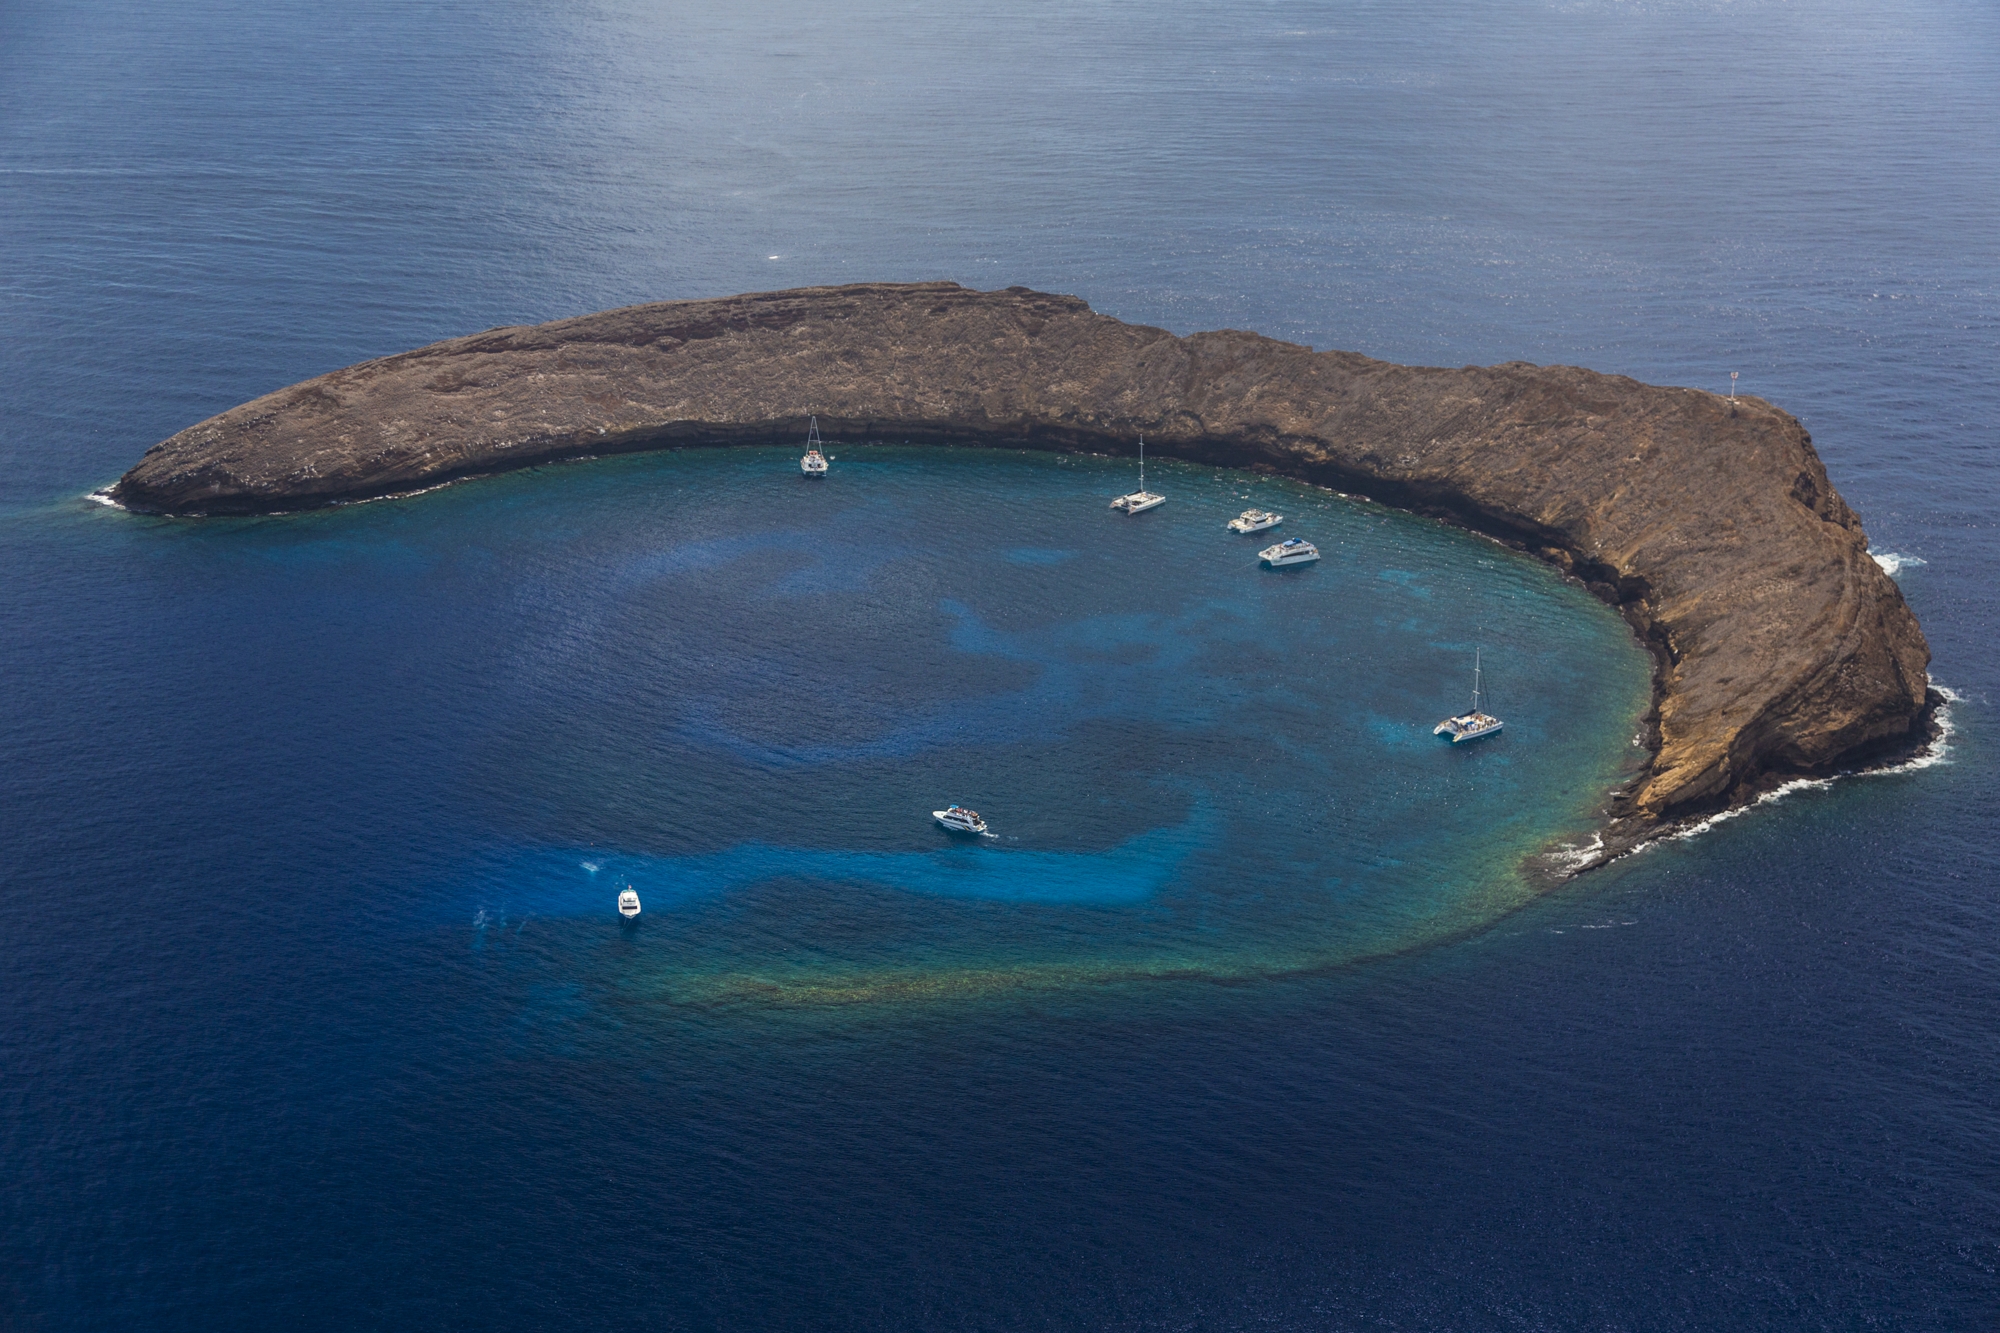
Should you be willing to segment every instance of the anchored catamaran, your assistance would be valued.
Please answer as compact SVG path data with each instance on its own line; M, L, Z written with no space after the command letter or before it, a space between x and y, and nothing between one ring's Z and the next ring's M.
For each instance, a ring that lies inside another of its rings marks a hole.
M1302 539L1293 538L1259 551L1259 559L1268 567L1279 568L1318 561L1321 557L1315 545Z
M1434 735L1448 735L1454 744L1483 737L1499 731L1503 725L1500 719L1482 711L1481 670L1480 650L1475 651L1475 674L1471 709L1466 713L1449 718L1434 727Z
M809 431L807 443L807 450L801 461L801 472L807 476L823 476L828 470L828 462L821 449L822 442L817 426L816 414L809 419Z
M1242 534L1247 534L1278 526L1283 520L1282 515L1265 510L1252 508L1245 511L1237 518L1229 521L1226 526L1232 531Z
M1144 446L1142 435L1139 441L1139 489L1132 493L1119 496L1110 503L1110 508L1130 514L1136 514L1164 503L1166 496L1146 491L1144 477Z

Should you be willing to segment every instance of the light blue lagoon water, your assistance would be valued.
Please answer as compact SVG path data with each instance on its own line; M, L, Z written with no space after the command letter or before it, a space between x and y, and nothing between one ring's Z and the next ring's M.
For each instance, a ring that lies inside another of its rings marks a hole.
M0 7L0 1202L0 1328L1941 1329L1983 1328L2000 1305L2000 816L1992 799L2000 235L2000 19L1986 0L1342 0L744 4L18 0ZM691 451L556 467L333 512L191 524L130 516L84 500L171 431L297 379L443 337L629 303L829 282L936 278L1075 293L1109 314L1182 332L1231 326L1416 364L1553 362L1762 396L1798 414L1925 626L1954 733L1935 764L1806 791L1540 893L1522 858L1577 837L1631 759L1647 664L1615 616L1544 568L1469 535L1305 487L1161 461L1165 508L1129 520L1106 511L1128 462L840 443L832 477L804 482L792 450ZM1221 522L1256 502L1329 558L1273 574ZM1453 750L1427 728L1462 701L1477 643L1506 733ZM999 837L957 846L927 816L948 800L978 807ZM629 926L610 907L629 881L647 906Z
M843 445L823 482L799 477L791 450L686 451L570 466L390 504L257 525L232 540L231 562L340 563L342 580L373 588L385 614L433 623L477 606L490 647L457 669L475 674L477 803L464 815L494 847L438 893L458 920L503 923L525 915L601 918L618 885L630 881L661 916L686 908L699 925L665 924L651 966L673 975L779 968L809 988L919 972L943 989L1183 972L1230 975L1310 967L1399 949L1478 924L1534 891L1524 860L1586 834L1606 789L1638 760L1631 740L1650 693L1649 663L1616 615L1532 560L1448 527L1296 484L1182 464L1157 469L1170 504L1132 519L1107 510L1130 466L1100 457ZM1271 572L1224 522L1251 503L1285 512L1284 532L1311 536L1326 556L1315 566ZM1464 703L1475 642L1488 653L1488 686L1510 729L1487 745L1450 747L1429 728ZM935 829L927 812L957 801L983 810L996 835L970 844ZM760 886L769 890L718 930L713 899ZM829 911L843 921L839 946L817 936Z

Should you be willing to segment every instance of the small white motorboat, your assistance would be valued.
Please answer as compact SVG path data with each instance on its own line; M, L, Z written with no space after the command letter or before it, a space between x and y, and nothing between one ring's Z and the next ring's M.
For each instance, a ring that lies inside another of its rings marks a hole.
M1144 482L1144 446L1142 436L1139 442L1139 490L1119 497L1110 502L1110 508L1131 515L1153 508L1165 502L1165 495L1147 491Z
M1454 744L1476 739L1498 732L1503 728L1502 720L1482 710L1481 672L1480 651L1475 649L1475 678L1470 709L1467 713L1451 717L1434 727L1434 735L1447 735Z
M822 441L818 430L816 416L809 418L809 431L807 443L807 450L801 461L801 469L804 476L824 476L828 470L828 461L822 450Z
M1279 568L1313 562L1322 558L1315 545L1302 539L1289 539L1284 542L1269 547L1259 552L1259 559L1268 567Z
M628 919L640 916L641 906L639 897L634 889L628 885L618 896L617 904L620 915Z
M1267 511L1253 508L1245 511L1237 518L1229 521L1226 527L1237 533L1248 534L1278 526L1283 520L1282 515Z
M986 823L977 812L954 805L947 809L933 812L934 819L948 831L978 835L984 835L988 832Z

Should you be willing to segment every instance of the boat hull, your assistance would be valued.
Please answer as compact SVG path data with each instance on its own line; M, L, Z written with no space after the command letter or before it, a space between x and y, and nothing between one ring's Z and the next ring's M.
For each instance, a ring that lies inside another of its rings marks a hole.
M1157 507L1165 502L1166 496L1155 493L1138 492L1119 497L1112 502L1110 507L1128 514L1136 514Z
M1308 543L1300 541L1283 543L1266 548L1259 552L1259 558L1268 568L1282 568L1316 562L1321 558L1317 548Z
M969 824L950 817L950 811L933 811L934 822L949 832L971 836L982 836L988 831L983 820Z
M1434 735L1446 735L1454 745L1463 743L1495 734L1502 730L1504 725L1500 720L1489 716L1474 720L1456 718L1440 723L1434 730Z

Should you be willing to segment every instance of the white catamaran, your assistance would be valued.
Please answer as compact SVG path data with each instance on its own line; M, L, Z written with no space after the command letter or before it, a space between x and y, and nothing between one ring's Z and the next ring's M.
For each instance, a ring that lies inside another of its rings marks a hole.
M1252 508L1245 511L1237 518L1229 521L1226 526L1232 531L1242 534L1248 534L1278 526L1283 520L1282 515L1261 509Z
M1475 676L1470 710L1466 713L1449 718L1434 727L1434 735L1448 735L1454 744L1479 738L1501 731L1503 724L1501 720L1482 710L1481 671L1480 649L1475 650Z
M822 441L818 430L816 415L809 418L809 431L807 443L807 450L801 461L801 472L807 476L824 476L828 470L828 461L822 451Z
M1139 489L1132 493L1119 496L1110 503L1110 508L1130 514L1136 514L1164 503L1166 496L1146 491L1144 476L1144 444L1142 435L1139 441Z
M1321 557L1315 545L1302 539L1293 538L1259 551L1259 560L1269 568L1280 568L1318 561Z

